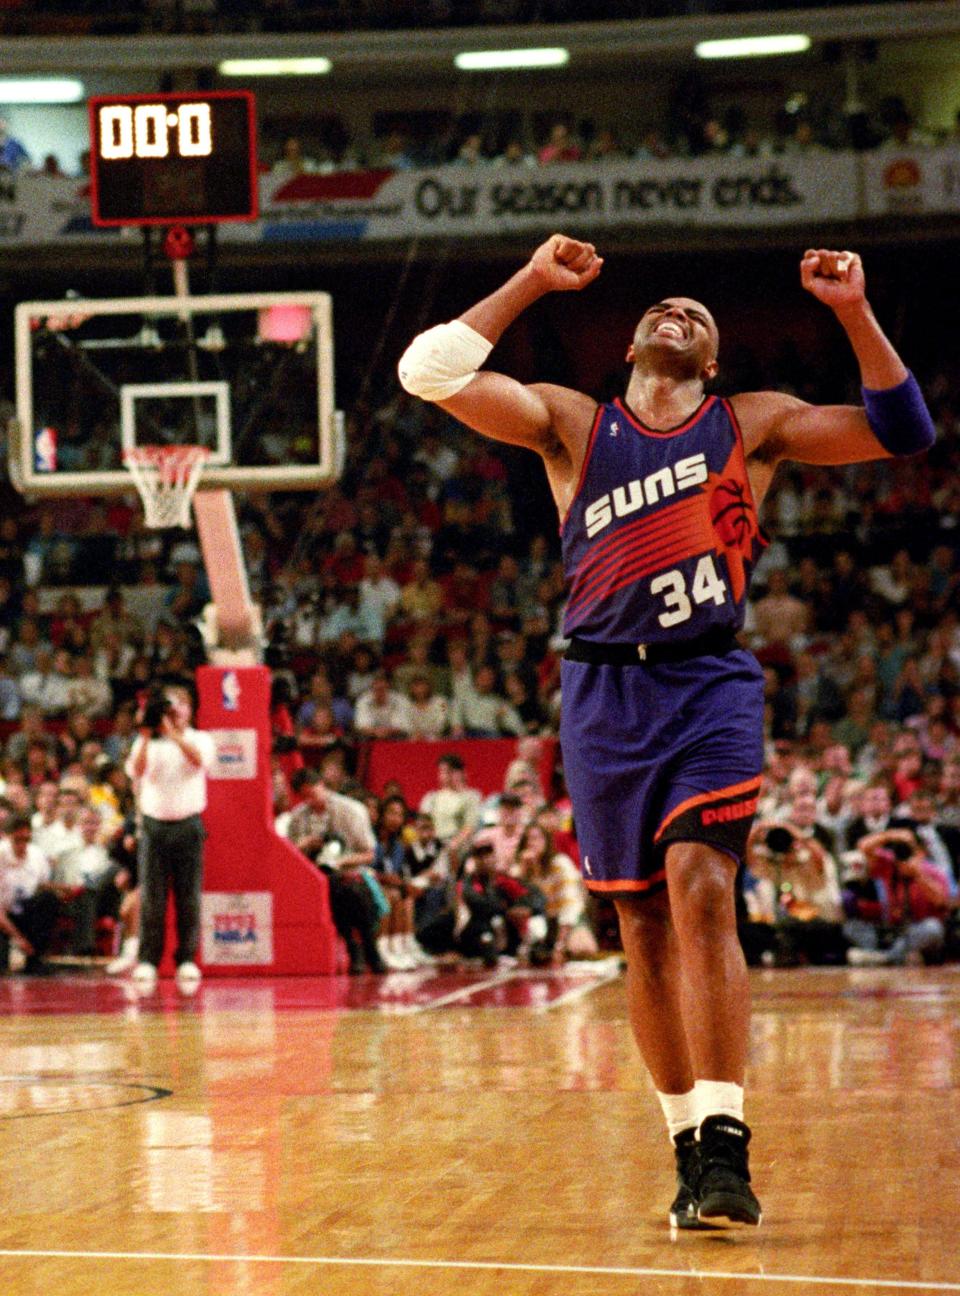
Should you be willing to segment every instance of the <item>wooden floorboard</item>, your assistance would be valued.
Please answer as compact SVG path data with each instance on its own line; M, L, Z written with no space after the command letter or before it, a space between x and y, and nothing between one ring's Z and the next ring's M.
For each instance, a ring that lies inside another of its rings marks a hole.
M672 1194L671 1158L656 1099L635 1054L615 963L566 974L476 973L209 983L185 1001L168 982L145 1000L93 974L0 981L0 1293L4 1296L285 1296L302 1293L344 1296L625 1296L629 1293L699 1296L960 1292L960 968L766 971L753 974L754 1004L747 1115L754 1128L753 1169L765 1214L760 1231L671 1236L664 1217Z

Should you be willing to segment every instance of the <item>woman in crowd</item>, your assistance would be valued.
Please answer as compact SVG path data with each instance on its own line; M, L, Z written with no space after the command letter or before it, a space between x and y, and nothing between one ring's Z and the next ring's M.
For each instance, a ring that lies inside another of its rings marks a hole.
M516 871L527 884L538 889L545 898L546 930L542 938L529 940L529 956L533 962L549 962L560 966L567 958L588 956L597 953L597 944L587 920L587 894L578 869L568 855L555 850L552 835L535 820L524 829L516 851Z
M404 831L407 823L408 810L402 795L390 795L381 800L376 827L376 846L373 868L390 907L384 918L377 944L380 956L390 970L410 970L434 961L417 942L414 930L414 911L416 891L411 884L411 872L408 860L408 842Z

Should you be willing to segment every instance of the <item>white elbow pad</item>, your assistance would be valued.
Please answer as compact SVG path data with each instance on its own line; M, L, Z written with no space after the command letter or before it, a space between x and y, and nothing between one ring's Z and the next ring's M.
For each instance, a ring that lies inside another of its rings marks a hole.
M491 352L493 344L463 321L455 320L431 328L415 337L399 361L398 372L401 385L409 393L429 401L445 400L459 393L474 377Z

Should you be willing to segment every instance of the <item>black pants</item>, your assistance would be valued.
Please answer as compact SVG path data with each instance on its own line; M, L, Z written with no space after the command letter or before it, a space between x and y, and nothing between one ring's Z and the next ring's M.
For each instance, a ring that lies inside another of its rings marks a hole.
M747 963L754 967L762 963L764 954L769 954L777 965L788 966L802 962L818 965L841 964L845 962L845 955L848 945L841 924L818 919L800 921L787 918L775 925L768 923L748 921L740 924L738 930Z
M22 901L19 910L7 913L10 920L21 934L33 947L34 953L30 958L38 961L50 945L60 907L56 893L42 888L32 896ZM10 938L3 933L0 937L0 971L6 971L9 963Z
M320 866L328 880L331 917L338 932L345 942L352 960L358 953L358 941L368 962L375 964L379 962L375 941L379 921L375 905L369 889L362 878L345 878L332 869Z
M138 854L139 882L141 891L140 960L158 967L163 955L167 896L169 889L173 891L177 934L176 965L194 961L199 943L204 829L199 815L171 821L153 819L143 815Z

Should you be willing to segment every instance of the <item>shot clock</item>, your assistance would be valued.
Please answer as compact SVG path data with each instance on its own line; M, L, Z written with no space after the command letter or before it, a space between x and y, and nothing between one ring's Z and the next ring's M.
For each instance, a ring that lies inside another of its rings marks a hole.
M93 224L100 226L207 224L256 219L258 205L254 95L246 91L201 92L98 96L89 101L91 152L91 200Z

